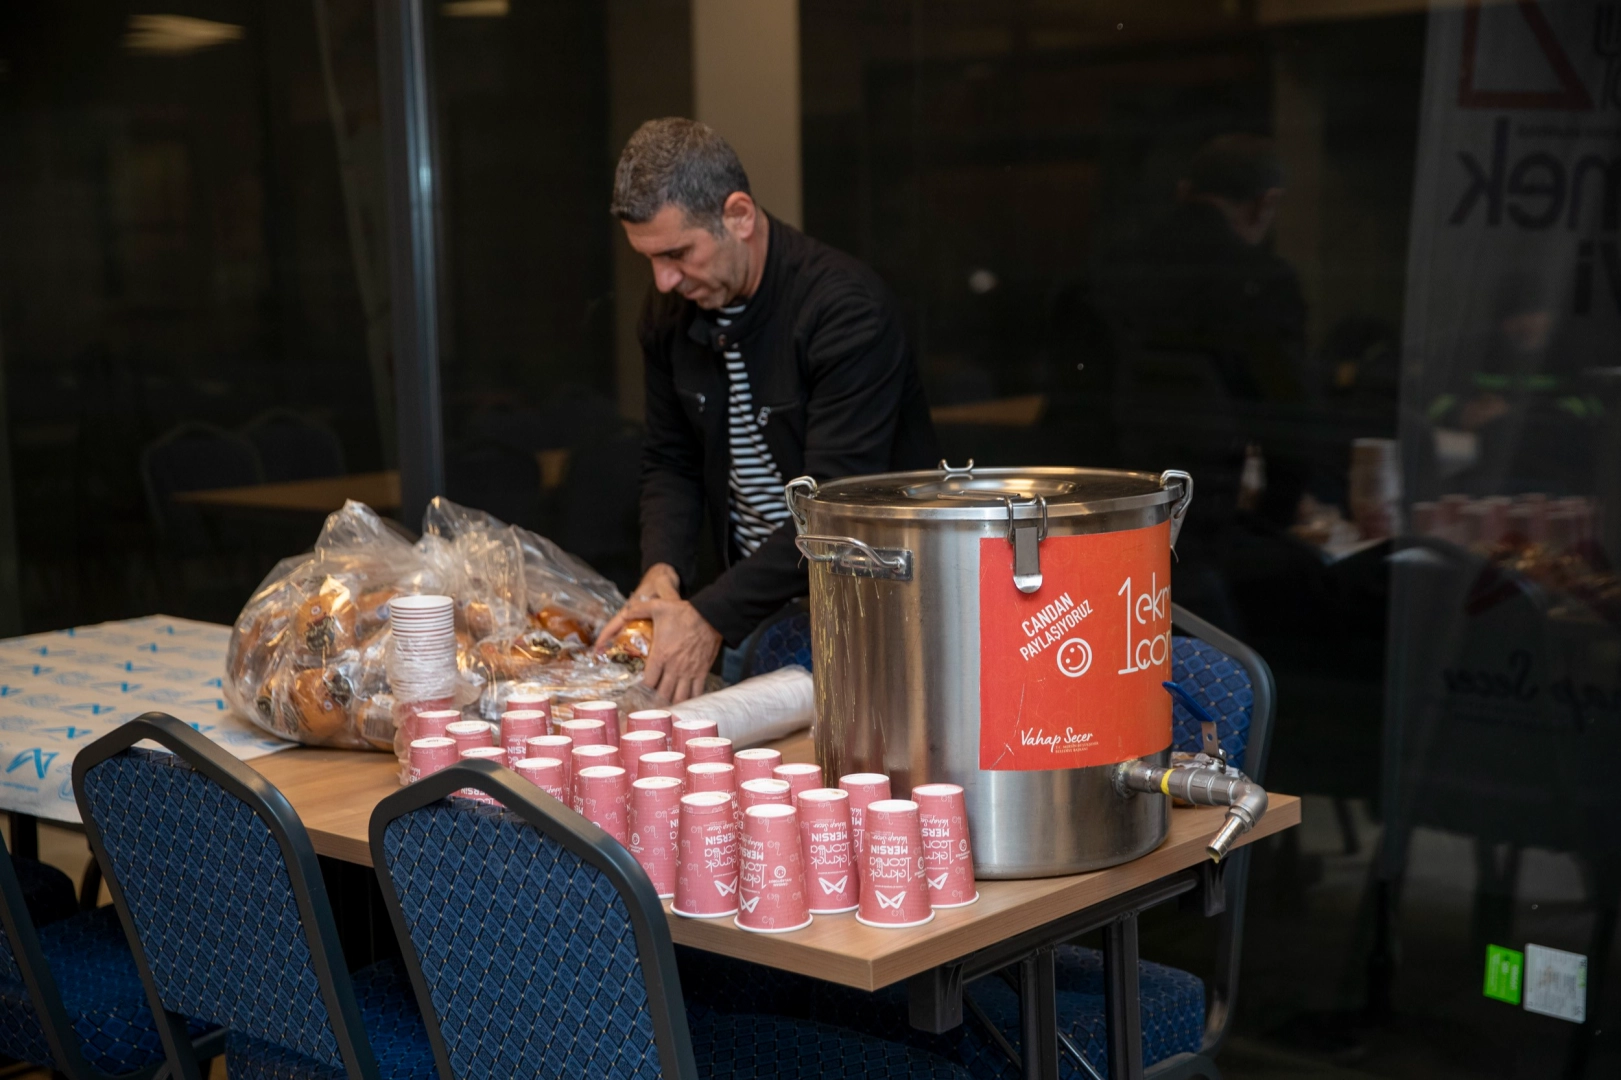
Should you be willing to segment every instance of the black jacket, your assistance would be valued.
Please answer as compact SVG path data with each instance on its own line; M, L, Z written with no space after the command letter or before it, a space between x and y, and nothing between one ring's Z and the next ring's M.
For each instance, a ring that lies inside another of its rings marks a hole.
M730 543L728 472L727 382L721 353L729 341L741 351L765 439L784 480L807 474L821 480L893 470L934 467L940 456L917 368L891 296L877 275L855 260L771 218L766 263L759 286L744 312L726 329L679 295L650 292L638 330L646 364L646 427L641 504L643 569L662 562L674 566L697 611L735 647L765 617L807 590L807 573L793 542L792 522L776 530L754 554L738 560ZM693 595L698 535L707 508L723 573Z

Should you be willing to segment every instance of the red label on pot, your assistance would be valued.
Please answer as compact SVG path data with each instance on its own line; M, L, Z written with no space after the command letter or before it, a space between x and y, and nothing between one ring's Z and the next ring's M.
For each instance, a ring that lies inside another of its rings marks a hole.
M1169 522L1134 530L1047 538L1038 545L1043 586L1033 594L1021 593L1013 583L1013 546L1004 536L980 540L980 768L988 770L1042 770L1086 767L1116 763L1164 750L1171 742L1171 699L1162 686L1172 672Z

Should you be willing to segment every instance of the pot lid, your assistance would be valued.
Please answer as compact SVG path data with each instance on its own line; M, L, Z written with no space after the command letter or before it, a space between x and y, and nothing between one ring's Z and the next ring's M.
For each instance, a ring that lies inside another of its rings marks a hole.
M971 460L966 467L952 468L942 461L940 469L868 475L835 480L795 494L799 498L878 517L938 517L961 519L1007 516L1010 502L1016 509L1044 501L1048 516L1064 516L1139 508L1172 503L1182 495L1181 473L1166 474L1063 467L1020 467L976 468Z

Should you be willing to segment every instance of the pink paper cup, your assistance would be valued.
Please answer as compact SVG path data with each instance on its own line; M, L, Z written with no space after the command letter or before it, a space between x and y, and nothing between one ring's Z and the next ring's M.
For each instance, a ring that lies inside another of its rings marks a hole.
M619 767L597 765L578 770L574 776L573 807L575 811L623 844L628 843L630 790L625 770Z
M561 760L551 757L522 758L514 764L514 771L540 788L553 798L567 806L569 802L567 765Z
M640 776L640 760L646 754L664 751L667 746L667 738L662 732L645 730L638 731L634 730L621 733L619 746L627 772L630 776L633 785Z
M732 762L737 769L740 784L749 780L774 778L772 770L782 763L780 751L767 748L754 748L734 751Z
M506 711L501 717L500 743L507 752L510 766L526 756L526 743L529 738L544 736L548 733L547 715L537 710Z
M565 771L564 788L565 796L562 800L566 806L572 807L572 756L573 742L569 737L560 735L542 735L526 740L525 747L526 756L532 758L554 758L563 761Z
M496 746L497 742L492 725L482 720L459 720L446 725L445 734L456 741L459 749Z
M408 766L409 782L415 782L455 763L458 758L458 749L454 740L447 737L440 736L415 739L410 743Z
M803 791L822 787L822 772L820 766L810 763L796 762L780 764L773 769L773 776L790 784L791 795L796 797Z
M756 933L786 933L809 926L812 921L801 852L797 812L791 805L767 804L745 810L743 832L739 839L739 912L733 921L739 928Z
M661 899L673 898L676 889L679 815L682 781L674 776L642 777L632 784L631 820L629 849L648 875Z
M667 710L653 709L631 712L626 718L627 728L631 731L653 730L663 733L668 739L673 737L673 714Z
M554 733L571 737L577 747L589 745L609 745L606 734L606 725L599 719L573 719L553 722Z
M885 775L873 773L855 773L840 778L839 787L850 795L851 832L855 865L860 876L865 876L864 835L865 808L872 802L889 799L891 794L889 778Z
M932 907L939 909L965 906L978 900L963 788L954 784L939 783L915 786L910 797L918 805L920 830L924 849L926 877Z
M415 705L429 705L440 706L440 701L429 703L412 703L407 707L412 720L413 742L415 738L445 737L448 724L462 720L462 711L452 708L436 707L419 710L413 710ZM445 700L444 705L450 704Z
M866 925L885 928L913 927L925 924L936 917L930 903L917 803L907 800L884 799L871 802L865 808L865 864L857 920Z
M545 692L520 690L509 694L503 705L503 712L534 711L541 712L550 724L552 716L552 695Z
M858 905L859 880L855 871L848 794L841 789L816 788L798 793L796 803L799 811L802 851L806 866L807 887L810 894L810 911L814 914L831 914L855 911Z
M605 700L594 700L575 703L572 708L572 715L575 720L588 719L601 720L604 724L605 736L607 744L617 746L619 742L619 708L616 702Z
M693 763L706 762L723 762L729 764L733 762L733 745L731 740L717 737L700 736L688 738L684 751Z
M708 919L735 915L738 911L738 855L737 832L730 793L725 791L705 791L684 795L680 801L678 832L678 860L676 889L671 911L684 917Z
M506 752L497 746L473 746L458 750L458 757L462 760L491 760L504 765L506 761ZM485 803L500 804L495 798L476 788L466 787L457 792L458 796Z
M689 739L696 737L715 737L719 733L715 721L703 720L685 720L677 719L672 722L672 749L686 754L686 745Z
M738 799L745 816L745 825L747 810L754 806L772 804L793 806L789 784L785 781L774 779L756 779L741 782L738 786Z
M735 767L729 764L720 762L700 762L686 766L686 788L688 792L723 791L734 795L736 791Z
M639 777L664 776L674 777L684 782L686 777L687 758L684 754L673 751L657 751L642 755Z
M575 746L571 753L572 764L571 769L573 775L578 776L583 768L595 766L624 767L621 752L618 748L606 745ZM630 783L627 770L627 785Z

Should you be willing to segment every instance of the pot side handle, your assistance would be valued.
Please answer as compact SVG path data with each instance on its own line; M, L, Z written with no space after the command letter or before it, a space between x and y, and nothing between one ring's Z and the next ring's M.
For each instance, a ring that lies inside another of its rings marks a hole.
M1170 510L1170 546L1174 549L1193 496L1194 484L1193 479L1187 471L1173 469L1163 471L1159 478L1162 488L1170 488L1172 484L1180 485L1181 493Z

